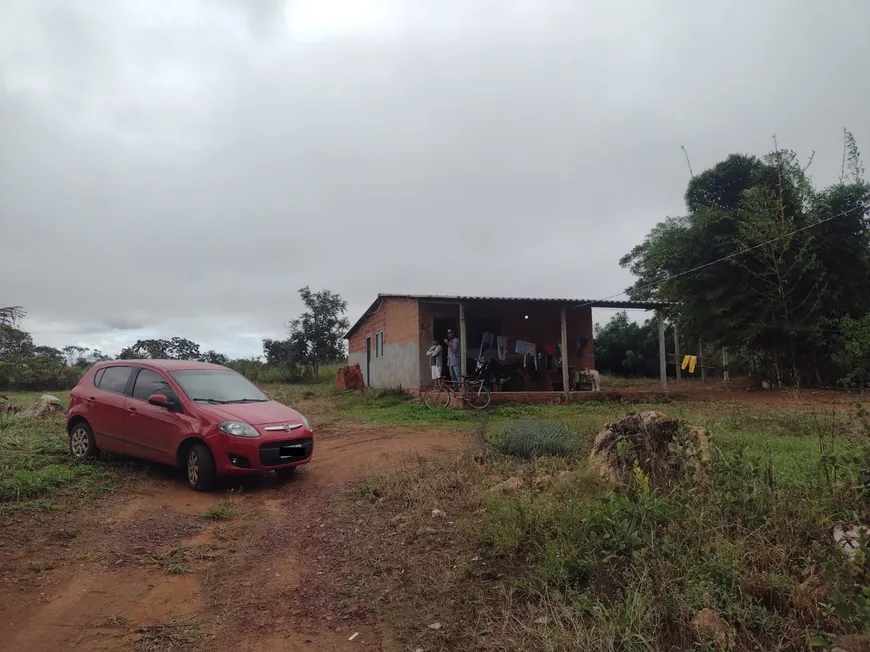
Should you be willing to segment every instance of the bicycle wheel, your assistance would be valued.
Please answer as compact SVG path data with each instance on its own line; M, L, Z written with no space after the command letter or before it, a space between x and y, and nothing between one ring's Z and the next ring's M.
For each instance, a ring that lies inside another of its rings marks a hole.
M424 404L431 409L438 408L445 408L449 405L451 397L451 393L443 387L436 387L429 390L424 396Z
M486 408L490 404L491 398L490 392L484 385L469 391L465 397L470 406L478 410Z

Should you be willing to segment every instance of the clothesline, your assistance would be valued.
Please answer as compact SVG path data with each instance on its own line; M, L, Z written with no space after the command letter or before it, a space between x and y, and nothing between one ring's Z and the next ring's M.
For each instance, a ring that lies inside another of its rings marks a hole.
M534 342L516 339L514 349L515 353L522 356L523 366L527 366L527 361L530 356L536 370L541 370L542 365L545 371L549 366L549 359L553 358L554 364L561 364L562 354L560 344L543 344L539 346ZM498 335L486 330L482 335L477 360L479 364L484 361L489 362L492 358L492 346L495 341L497 359L501 362L505 362L508 354L508 336ZM577 353L581 352L588 342L585 338L575 341Z

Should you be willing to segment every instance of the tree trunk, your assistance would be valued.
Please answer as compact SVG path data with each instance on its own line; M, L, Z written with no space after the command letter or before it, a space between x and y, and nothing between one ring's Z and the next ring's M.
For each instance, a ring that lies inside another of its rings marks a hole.
M313 366L313 370L314 382L317 383L319 382L319 365L317 361L314 361Z

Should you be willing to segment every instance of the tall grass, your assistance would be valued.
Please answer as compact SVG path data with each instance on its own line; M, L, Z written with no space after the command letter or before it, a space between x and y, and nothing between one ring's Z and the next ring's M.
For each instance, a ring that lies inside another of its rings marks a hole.
M109 468L97 462L75 462L69 455L63 415L50 418L30 421L21 419L15 415L0 415L0 449L3 453L0 468L0 509L44 508L53 506L51 500L59 491L73 495L92 494L107 490L113 483L114 475Z
M731 418L712 409L703 420L713 429L711 457L700 482L690 463L675 484L656 489L642 478L628 495L617 491L589 469L583 456L549 457L542 450L525 459L491 435L498 450L417 464L385 477L370 480L352 496L366 505L355 517L368 524L408 524L402 529L381 525L377 535L365 529L363 536L378 541L378 559L402 559L402 585L391 590L390 607L399 619L411 617L406 611L436 613L461 625L438 640L443 649L494 650L712 650L724 640L735 649L796 650L829 643L838 635L870 633L870 551L862 545L853 563L830 537L833 524L868 523L867 492L858 479L870 461L870 438L860 416L832 423L771 411L761 419ZM475 561L463 571L436 568L442 561L414 555L415 535L429 530L431 506L444 506L458 524L439 543L446 559ZM723 630L716 635L692 623L703 609L715 614ZM477 619L464 618L470 610L481 614ZM547 408L548 418L561 413ZM492 425L496 435L504 423ZM421 640L409 643L427 649Z

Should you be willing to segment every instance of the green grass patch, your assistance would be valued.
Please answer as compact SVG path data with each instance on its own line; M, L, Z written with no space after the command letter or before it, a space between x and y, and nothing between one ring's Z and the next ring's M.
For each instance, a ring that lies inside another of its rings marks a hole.
M58 504L54 497L60 494L83 495L95 495L111 488L117 475L100 461L76 462L69 454L63 414L54 417L34 420L23 420L15 415L0 415L0 448L3 452L3 462L0 466L0 509L41 510L56 508ZM9 393L10 400L18 404L27 405L37 401L41 393Z
M473 650L481 629L489 632L487 643L492 649L567 650L590 649L631 651L717 648L712 636L692 624L702 609L714 610L736 649L807 650L810 642L870 631L870 548L862 546L853 565L830 537L833 524L868 524L867 493L858 478L870 463L870 433L859 414L817 415L798 411L711 403L654 405L587 404L495 407L468 429L485 428L488 446L458 458L427 459L357 485L350 493L351 513L366 522L382 521L393 524L379 531L376 559L404 559L401 587L391 586L391 610L407 603L414 614L425 612L458 624L468 612L483 614L465 629L457 624L445 647ZM674 484L656 489L640 479L630 490L618 491L587 466L586 452L597 431L628 412L654 409L706 428L711 440L711 457L700 480L690 464ZM418 537L435 536L453 565L449 571L428 560ZM442 536L432 507L445 507L455 524ZM477 546L462 548L469 535Z
M202 515L205 519L213 521L221 521L230 520L239 515L239 509L233 505L227 502L221 502L207 508Z

